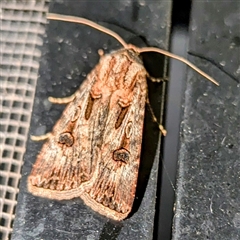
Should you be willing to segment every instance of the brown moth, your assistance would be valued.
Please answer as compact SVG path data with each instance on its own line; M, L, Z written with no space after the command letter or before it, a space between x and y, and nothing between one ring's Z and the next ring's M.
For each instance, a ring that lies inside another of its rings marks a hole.
M115 33L86 19L55 14L48 14L49 19L82 23L93 27L105 32L119 40L124 48L102 56L98 64L88 75L86 79L74 95L68 98L60 99L48 98L54 103L69 103L50 134L38 137L31 137L36 140L48 139L39 154L28 179L28 190L34 195L51 199L64 200L79 197L90 207L95 211L114 220L121 220L127 217L131 210L135 195L140 159L144 113L147 99L147 80L148 74L139 55L141 52L154 51L177 59L185 63L213 82L217 84L214 80L186 60L168 52L157 48L139 48L127 44ZM165 134L164 128L160 125L160 130Z

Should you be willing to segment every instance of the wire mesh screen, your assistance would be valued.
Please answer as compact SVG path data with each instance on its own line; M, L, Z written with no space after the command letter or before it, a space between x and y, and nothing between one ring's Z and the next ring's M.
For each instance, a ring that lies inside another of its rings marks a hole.
M1 212L0 239L4 240L10 238L14 219L15 206L17 202L18 186L21 168L23 161L23 155L25 151L27 137L30 121L38 73L39 64L39 60L41 53L38 48L42 43L42 36L45 30L44 26L46 19L45 15L47 10L47 1L1 1L0 7L1 21L1 47L0 94L0 131L1 137L0 143L1 147L0 180L0 208Z

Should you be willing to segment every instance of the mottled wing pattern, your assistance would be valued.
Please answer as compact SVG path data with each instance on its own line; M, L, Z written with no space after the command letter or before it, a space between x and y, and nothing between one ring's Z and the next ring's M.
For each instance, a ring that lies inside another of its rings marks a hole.
M88 103L92 86L96 80L97 76L96 73L98 68L95 68L88 76L77 92L75 99L70 103L68 104L61 117L55 125L50 137L43 146L41 151L38 156L28 180L28 188L31 193L38 196L61 200L64 199L70 199L74 197L78 197L82 191L81 184L90 179L93 173L96 161L94 161L93 146L98 144L93 140L98 138L98 132L94 130L97 123L89 124L90 118L86 119L86 114L89 108ZM98 116L93 116L91 117L97 119ZM105 119L100 116L98 117L104 120Z
M116 220L125 219L131 210L135 194L139 168L143 125L146 96L147 92L146 71L135 54L131 55L132 51L126 54L126 50L117 63L123 59L127 66L121 79L115 78L115 83L124 86L122 87L118 86L118 90L114 91L109 98L109 109L103 137L104 141L101 147L98 151L99 156L98 158L96 170L89 182L84 183L85 190L81 196L87 205L100 213ZM122 65L120 63L118 67Z
M146 78L147 74L139 57L133 50L122 49L101 58L99 64L95 67L77 93L74 101L70 103L53 129L52 137L45 143L39 155L29 178L28 188L33 194L54 199L69 199L75 197L81 197L87 205L101 214L116 220L120 220L126 217L131 210L135 194L140 158L144 113L147 90Z

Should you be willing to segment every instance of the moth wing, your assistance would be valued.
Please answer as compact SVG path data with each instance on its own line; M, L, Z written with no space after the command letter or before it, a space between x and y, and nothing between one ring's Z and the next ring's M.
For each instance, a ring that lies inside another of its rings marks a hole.
M137 54L133 51L123 49L103 57L76 94L75 100L67 106L62 116L53 129L52 135L44 145L33 167L31 174L28 179L28 189L35 195L55 199L69 199L80 196L86 204L99 213L116 220L125 219L131 210L134 199L136 188L140 157L143 124L147 87L146 78L147 74Z
M125 219L131 210L135 195L140 160L142 137L143 123L147 90L146 73L143 68L143 74L140 74L132 91L133 98L131 103L128 107L123 108L117 103L109 110L103 138L104 142L100 149L96 150L98 157L96 170L90 181L83 184L85 189L81 196L85 203L93 209L101 214L113 219L118 220Z
M93 152L94 150L91 144L98 145L99 138L97 134L100 134L101 129L97 133L94 129L97 121L92 121L91 117L97 118L102 116L93 115L86 119L86 115L89 110L89 105L90 91L92 86L96 80L96 67L83 83L78 91L74 100L68 104L61 117L55 125L49 138L42 148L32 169L32 171L28 179L28 190L34 195L60 200L63 199L69 199L80 196L82 190L81 183L88 181L93 174L96 163ZM95 105L96 109L99 106Z

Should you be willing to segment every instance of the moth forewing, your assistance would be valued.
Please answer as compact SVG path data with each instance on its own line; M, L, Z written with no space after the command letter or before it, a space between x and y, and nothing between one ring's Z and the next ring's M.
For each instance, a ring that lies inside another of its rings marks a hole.
M88 182L86 184L86 189L81 197L91 208L100 213L116 220L120 220L127 217L127 216L131 210L135 194L139 167L142 137L142 133L144 114L146 95L147 93L146 72L143 66L131 59L129 60L125 59L123 63L124 65L128 65L122 79L122 85L125 81L124 91L130 93L125 97L129 103L123 108L128 108L126 113L122 120L121 124L116 129L116 124L123 109L119 104L117 100L115 104L112 104L107 117L107 122L103 138L104 140L101 149L101 157L97 164L98 166L93 178ZM119 100L124 101L120 95ZM128 99L129 95L133 97ZM116 77L115 81L119 81ZM117 91L121 90L119 87Z
M68 104L61 117L55 125L49 138L42 148L32 169L32 171L28 179L28 187L29 191L38 196L56 199L60 200L65 199L70 199L74 197L78 197L82 190L80 182L85 181L85 178L89 178L89 169L84 174L84 169L89 164L89 155L91 155L91 145L86 143L84 146L80 144L79 139L87 139L90 129L84 127L88 124L88 120L85 119L84 113L86 109L89 97L89 93L94 82L95 76L95 71L92 71L75 95L75 99ZM82 152L83 148L86 156L88 156L88 161L83 158L79 163L79 152Z

